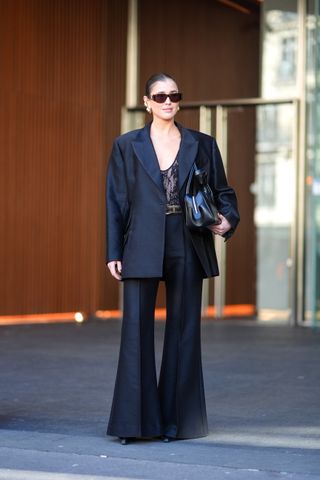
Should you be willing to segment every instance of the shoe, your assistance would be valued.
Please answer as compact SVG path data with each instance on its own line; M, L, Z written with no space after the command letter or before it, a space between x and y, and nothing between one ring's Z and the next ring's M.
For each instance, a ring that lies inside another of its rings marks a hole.
M121 445L127 445L129 443L129 439L126 437L119 437L119 438Z
M169 443L171 440L171 438L169 437L164 435L163 437L162 435L162 441L165 443Z

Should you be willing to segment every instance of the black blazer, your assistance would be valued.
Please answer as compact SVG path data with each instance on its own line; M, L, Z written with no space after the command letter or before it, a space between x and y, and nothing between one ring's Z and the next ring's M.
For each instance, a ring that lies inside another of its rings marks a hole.
M165 230L166 197L163 185L159 165L150 136L150 123L143 128L132 131L118 137L114 142L108 166L106 191L107 221L107 248L106 263L115 260L122 260L122 278L162 277ZM185 128L177 123L181 136L181 143L179 153L179 195L182 208L188 174L195 159L198 167L205 167L208 172L209 183L214 193L218 209L229 221L232 228L224 237L229 238L233 233L239 221L236 196L234 190L228 185L219 151L215 139L202 133ZM212 233L208 230L203 233L186 230L186 234L191 236L192 242L202 265L205 277L215 276L219 274Z

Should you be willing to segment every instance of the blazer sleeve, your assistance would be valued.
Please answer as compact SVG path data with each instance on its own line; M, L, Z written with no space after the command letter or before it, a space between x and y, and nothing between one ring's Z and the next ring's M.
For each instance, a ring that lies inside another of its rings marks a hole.
M239 222L240 218L238 209L237 198L234 189L230 186L228 184L222 160L221 155L216 141L213 137L213 144L212 159L213 163L210 178L210 186L214 194L218 210L228 220L231 225L231 229L223 236L226 240L232 236Z
M115 140L113 146L108 165L106 181L106 263L117 260L121 262L123 253L123 247L125 228L125 221L128 209L128 198L126 178L124 160L119 146L117 140Z

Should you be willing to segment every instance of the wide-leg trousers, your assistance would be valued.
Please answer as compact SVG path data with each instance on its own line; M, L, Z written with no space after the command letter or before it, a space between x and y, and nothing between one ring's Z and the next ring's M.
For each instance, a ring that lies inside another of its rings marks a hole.
M174 438L193 438L205 436L208 432L201 358L200 325L203 270L184 225L183 217L180 213L166 216L165 250L162 279L156 278L124 279L123 320L122 324L119 360L113 399L107 434L122 437L152 437L164 435ZM165 281L167 314L160 374L157 383L154 342L154 315L157 291L160 279Z

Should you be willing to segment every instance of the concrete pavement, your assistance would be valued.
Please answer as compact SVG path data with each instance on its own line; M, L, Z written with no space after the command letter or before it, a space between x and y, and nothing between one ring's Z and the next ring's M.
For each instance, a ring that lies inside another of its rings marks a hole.
M0 358L1 362L0 383L1 400L0 427L0 480L47 480L150 479L159 480L170 478L179 480L226 479L241 480L283 478L296 480L320 479L320 331L276 325L258 325L252 322L203 322L203 362L210 436L202 439L178 441L165 444L159 440L138 442L123 446L115 439L104 436L111 402L119 344L120 324L116 321L90 321L82 325L73 324L8 326L0 328ZM163 323L156 323L156 349L158 366L160 361L163 330Z

